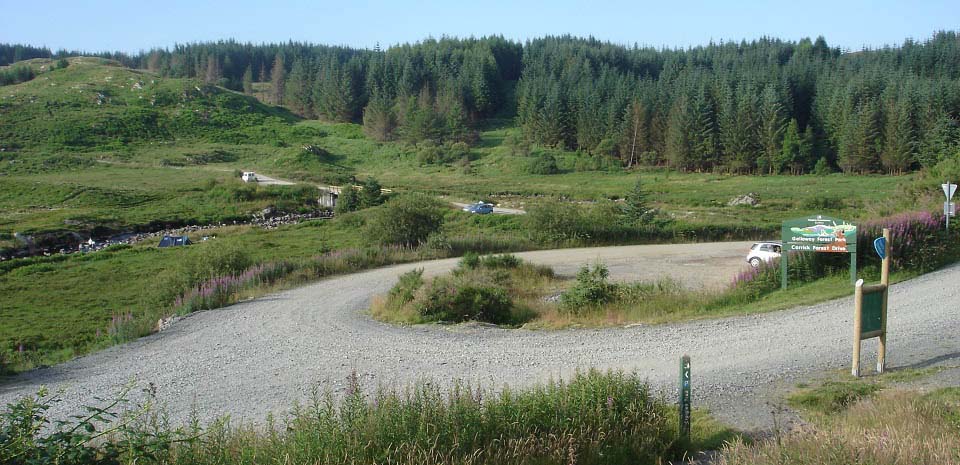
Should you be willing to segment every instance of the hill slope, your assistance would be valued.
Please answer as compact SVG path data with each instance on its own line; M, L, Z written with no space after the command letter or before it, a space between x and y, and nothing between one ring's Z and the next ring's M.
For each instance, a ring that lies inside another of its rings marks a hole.
M41 73L30 81L3 87L0 99L0 144L8 150L109 149L121 149L127 144L140 141L201 137L208 140L236 143L263 139L263 131L248 129L290 122L297 119L286 111L265 105L253 98L192 79L162 78L150 72L125 68L112 61L96 58L79 57L70 59L70 66ZM43 66L36 60L31 60L31 65Z

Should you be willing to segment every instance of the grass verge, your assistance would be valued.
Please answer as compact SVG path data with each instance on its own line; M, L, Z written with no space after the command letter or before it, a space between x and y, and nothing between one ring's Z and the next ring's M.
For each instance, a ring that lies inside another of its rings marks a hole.
M739 439L732 440L723 450L718 463L722 465L744 464L763 465L821 464L825 465L863 463L880 465L907 464L927 464L948 465L960 463L960 388L953 387L922 393L897 388L883 389L883 382L899 379L896 372L870 380L830 380L814 388L803 389L790 397L789 402L802 410L811 421L810 425L786 434L777 433L774 437L748 445ZM908 370L900 374L923 376Z
M117 413L118 402L100 408L97 418L84 417L54 427L44 411L52 400L44 395L24 399L0 413L0 463L26 463L50 457L93 458L103 463L221 464L314 463L347 464L401 463L408 464L620 464L657 463L681 457L735 436L733 432L701 417L694 424L690 442L680 443L672 406L652 395L647 385L635 374L591 371L577 374L568 381L554 381L518 391L506 387L498 392L457 384L445 394L435 384L421 383L403 390L381 390L371 393L364 392L355 374L348 377L348 387L342 398L316 393L308 405L298 406L283 423L268 421L267 427L233 426L226 420L213 423L204 430L197 425L177 429L163 422L150 403L129 410L125 416ZM51 434L45 428L52 427L60 432Z

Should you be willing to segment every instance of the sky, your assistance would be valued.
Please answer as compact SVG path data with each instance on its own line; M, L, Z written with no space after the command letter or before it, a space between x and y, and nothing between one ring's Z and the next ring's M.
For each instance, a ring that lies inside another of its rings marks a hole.
M434 0L394 2L358 0L319 1L235 0L229 2L196 0L126 1L46 1L0 0L4 18L0 23L0 43L21 43L57 49L134 52L183 43L229 39L252 43L297 41L368 48L418 41L428 37L502 35L509 39L524 40L550 35L590 36L620 44L675 48L767 36L790 40L824 35L829 45L851 50L901 44L907 38L923 41L939 30L960 30L960 0L873 1L819 0L769 2L754 0L698 1L673 0L589 2L570 0L527 2L521 0L441 1Z

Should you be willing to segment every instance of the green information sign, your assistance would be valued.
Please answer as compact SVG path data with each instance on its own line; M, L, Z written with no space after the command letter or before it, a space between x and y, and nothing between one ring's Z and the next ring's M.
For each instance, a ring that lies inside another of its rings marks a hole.
M864 289L862 294L861 319L861 335L881 330L883 327L883 300L885 289Z
M788 256L790 252L843 253L848 253L851 257L851 280L856 281L856 275L857 227L842 220L822 215L813 215L784 221L782 225L781 235L782 249L781 259L782 275L782 287L786 289L788 280Z

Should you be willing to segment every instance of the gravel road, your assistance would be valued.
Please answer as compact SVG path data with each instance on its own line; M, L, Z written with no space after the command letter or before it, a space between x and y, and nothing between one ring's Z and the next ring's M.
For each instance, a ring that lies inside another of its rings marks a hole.
M295 183L290 181L274 178L258 173L256 173L256 181L258 184L269 185L279 185L283 186L290 185L295 185Z
M526 210L501 207L494 207L492 213L494 214L498 214L519 215L526 214ZM451 202L451 204L459 208L464 208L471 204L456 202Z
M694 406L708 406L720 419L745 429L768 427L771 421L767 404L775 391L813 373L849 367L853 298L768 314L654 326L584 330L540 331L501 329L483 325L397 327L376 322L363 313L373 296L388 291L400 273L422 266L431 275L454 267L456 259L388 267L331 279L221 309L194 314L165 331L50 368L25 373L0 385L0 404L33 392L42 384L65 388L64 399L54 414L79 413L78 402L90 402L93 396L109 397L124 382L153 383L174 421L183 421L194 409L202 420L229 413L235 421L262 422L269 412L284 414L295 402L306 400L312 388L342 390L346 376L354 369L368 386L401 386L424 377L446 383L454 378L495 387L505 384L522 386L588 368L636 370L666 393L676 385L679 357L685 353L692 357ZM891 289L888 360L891 367L956 362L960 358L958 292L954 284L960 277L960 265L896 285ZM604 259L618 279L649 279L666 273L691 286L723 286L740 267L749 243L683 244L544 251L519 254L532 261L555 266L562 273L572 273L581 264ZM865 343L864 367L872 367L875 343Z

